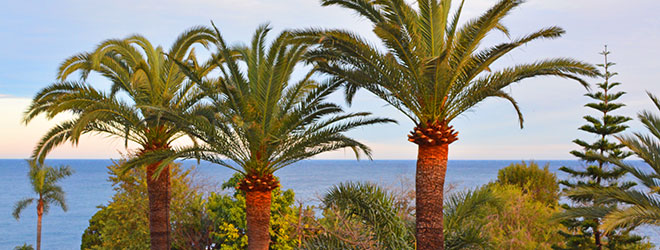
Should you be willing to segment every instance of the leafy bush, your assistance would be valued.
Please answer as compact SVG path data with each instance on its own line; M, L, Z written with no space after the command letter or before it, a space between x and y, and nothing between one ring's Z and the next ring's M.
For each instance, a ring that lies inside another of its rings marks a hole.
M532 195L532 198L545 204L552 205L557 204L559 195L559 186L556 175L549 171L548 164L547 164L541 169L536 162L532 161L528 164L524 161L521 163L512 164L498 171L498 176L496 182L501 185L513 185L522 189L524 193Z
M562 239L558 232L562 227L560 223L552 219L553 214L559 211L558 206L548 206L546 202L535 198L533 193L525 192L520 186L514 185L493 185L490 187L501 203L497 206L492 206L485 208L488 212L485 218L487 222L484 227L484 231L489 235L493 249L551 249L552 245L562 241Z

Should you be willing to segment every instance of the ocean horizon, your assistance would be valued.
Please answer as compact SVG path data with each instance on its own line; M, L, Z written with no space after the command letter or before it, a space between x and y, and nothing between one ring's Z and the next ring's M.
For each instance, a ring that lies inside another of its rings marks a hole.
M42 249L80 249L81 235L87 227L89 219L98 210L97 206L107 204L114 193L111 184L108 180L107 167L112 164L112 159L48 159L45 163L52 166L69 165L75 170L74 174L61 182L69 208L68 212L64 212L58 207L52 207L50 213L44 216L42 234ZM308 204L318 204L317 198L334 185L348 181L371 181L383 186L402 185L414 185L415 160L327 160L315 159L301 161L277 171L275 175L279 177L283 189L291 189L295 192L296 200ZM27 164L24 159L0 159L0 189L5 191L0 194L0 249L11 249L25 243L35 245L36 231L36 212L33 205L24 210L18 222L11 215L15 203L19 200L33 195L27 177ZM452 190L457 191L475 188L496 179L498 170L511 164L522 162L522 160L449 160L446 181L446 186L452 186ZM182 161L184 167L194 166L194 179L215 185L221 184L232 176L233 170L202 161L199 166L195 160ZM583 162L576 160L532 160L542 166L548 165L550 170L560 179L566 178L566 174L557 171L561 166L576 167L584 166ZM638 231L656 245L660 245L657 228L645 227ZM631 159L630 163L637 166L644 166L643 162Z

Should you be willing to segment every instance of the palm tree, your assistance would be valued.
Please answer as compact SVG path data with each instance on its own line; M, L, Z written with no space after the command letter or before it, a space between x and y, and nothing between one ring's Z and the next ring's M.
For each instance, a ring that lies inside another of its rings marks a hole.
M634 167L614 157L606 157L596 154L589 155L597 158L611 162L632 174L641 184L649 190L633 189L627 189L619 187L598 188L586 187L574 190L566 194L571 195L585 195L596 196L598 201L607 202L620 202L628 205L624 207L619 207L613 211L594 208L583 208L572 213L604 217L602 228L607 233L620 228L631 230L641 225L646 224L660 226L660 117L648 111L644 111L638 114L639 119L651 134L647 135L637 132L630 136L615 136L618 140L649 166L651 171ZM660 112L660 100L652 94L647 93L656 107ZM573 216L569 214L565 217Z
M24 198L16 203L12 214L15 219L19 220L21 212L29 205L36 201L37 207L37 214L38 218L37 225L37 242L36 246L37 250L41 250L41 239L42 219L43 215L48 213L52 205L59 206L66 212L67 208L64 192L57 182L73 173L69 166L64 166L56 168L43 165L31 160L28 161L29 167L28 177L31 183L34 193L39 197L35 198ZM28 248L24 244L23 248Z
M501 20L524 1L517 0L501 0L479 17L458 25L463 3L458 8L453 17L449 17L452 0L419 0L416 8L401 0L370 1L366 0L321 0L323 5L336 5L350 9L373 23L373 30L386 48L386 52L382 52L358 35L347 31L310 29L295 33L303 41L320 44L319 48L309 54L309 60L315 62L321 71L334 76L345 84L348 103L360 87L366 89L387 102L411 119L416 125L408 140L418 145L418 152L416 176L416 234L419 249L444 249L442 201L449 145L459 138L450 123L456 118L489 97L502 98L512 103L518 115L521 128L523 119L515 99L502 89L513 83L537 76L556 76L577 80L586 87L587 83L577 76L594 76L598 73L593 65L566 58L547 59L497 70L491 68L492 64L512 50L535 40L560 37L565 31L558 27L545 28L525 36L491 47L484 46L481 42L488 33L497 29L509 36L509 30L502 24Z
M43 136L33 152L33 157L41 162L52 149L67 141L77 144L82 134L97 133L124 138L126 148L129 141L139 144L138 157L152 150L169 149L173 141L185 135L179 125L161 118L163 110L183 114L195 111L194 107L201 97L199 89L186 78L175 61L183 61L199 74L205 74L213 69L213 64L198 64L193 46L200 44L205 46L214 41L212 30L202 27L196 27L182 33L176 40L166 56L162 47L154 47L144 36L133 35L123 39L113 39L104 41L92 52L75 55L67 59L59 68L58 77L59 82L46 87L36 95L24 118L26 123L43 112L49 119L63 112L72 112L74 117L55 126ZM169 167L158 169L159 162L147 162L147 176L151 249L170 249L169 198ZM108 79L112 83L109 94L85 82L91 72L96 72ZM73 72L80 72L83 82L66 81Z
M269 229L271 191L280 184L273 174L278 170L298 161L312 157L318 154L343 148L351 148L357 157L364 154L370 157L370 149L365 145L344 135L346 131L362 126L394 121L389 119L371 118L369 112L345 113L341 107L324 100L340 87L340 83L333 81L318 82L312 79L315 69L310 69L298 82L291 79L295 68L303 59L308 46L291 42L290 32L283 32L267 47L266 37L270 29L266 24L256 30L250 46L228 46L216 27L216 36L218 51L215 62L220 71L220 76L214 79L204 78L185 65L181 65L189 75L208 95L208 107L200 109L197 116L182 116L175 114L171 115L189 123L190 132L206 144L200 146L183 148L178 155L205 159L241 173L244 177L236 187L246 192L246 209L248 249L269 249ZM162 151L165 153L151 152L152 159L162 160L175 152ZM231 161L221 160L218 155Z

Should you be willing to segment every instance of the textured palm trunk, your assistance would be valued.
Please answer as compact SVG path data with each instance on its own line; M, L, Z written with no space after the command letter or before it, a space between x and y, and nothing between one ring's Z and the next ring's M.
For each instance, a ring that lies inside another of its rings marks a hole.
M39 199L37 207L38 220L37 227L37 232L36 249L39 250L41 249L41 239L42 223L43 211L44 213L43 204L44 206L43 201L42 199Z
M157 173L158 163L147 165L147 183L149 203L149 218L151 250L170 250L170 220L169 216L170 190L170 183L169 179L170 175L169 165L163 169L157 179L152 178Z
M447 167L448 151L448 144L432 145L419 145L416 172L416 227L417 249L422 250L433 250L444 249L443 218L443 198L445 175Z
M247 224L248 250L268 250L270 241L269 228L271 201L271 191L253 190L246 191L246 214Z

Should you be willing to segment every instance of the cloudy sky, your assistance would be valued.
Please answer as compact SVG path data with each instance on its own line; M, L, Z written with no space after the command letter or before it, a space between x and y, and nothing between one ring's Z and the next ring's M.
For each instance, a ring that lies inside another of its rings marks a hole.
M154 43L168 47L179 33L192 26L209 24L213 20L230 42L246 42L259 24L269 22L276 32L286 28L331 27L353 30L376 42L369 24L350 11L336 7L321 7L316 0L211 0L189 1L63 1L5 1L0 10L0 126L0 158L27 158L39 138L50 126L67 117L59 117L54 120L38 119L27 125L21 124L21 117L34 94L54 80L57 67L64 59L76 53L92 50L101 40L124 37L136 33L144 35ZM612 51L611 60L618 64L613 69L619 73L615 80L624 83L617 89L629 93L620 100L627 104L619 113L633 116L640 110L652 108L644 91L660 94L660 21L657 15L660 5L658 0L634 0L625 2L618 0L530 0L505 20L513 36L520 36L544 27L556 25L568 31L563 38L535 42L501 59L494 68L552 57L570 57L593 63L600 63L603 59L598 53L606 43ZM581 117L590 112L582 106L590 100L583 96L585 90L575 82L554 78L537 78L516 84L506 89L518 100L526 119L524 130L519 128L514 110L504 101L488 100L452 123L460 132L460 140L450 146L451 159L572 159L569 151L577 148L570 142L576 138L592 140L592 136L576 129L584 123ZM406 141L406 133L414 126L411 122L368 93L361 93L350 110L371 111L377 115L396 118L400 123L355 130L351 135L373 147L375 159L415 159L417 146ZM76 148L65 144L51 154L50 158L100 158L117 157L124 151L122 140L100 136L88 136ZM467 0L462 20L475 17L497 1L493 0ZM316 157L323 159L352 159L351 152L339 151ZM487 46L508 40L503 35L494 33L486 39ZM638 121L632 121L630 131L644 131ZM102 87L108 84L93 77L94 84ZM342 102L338 95L335 101Z

